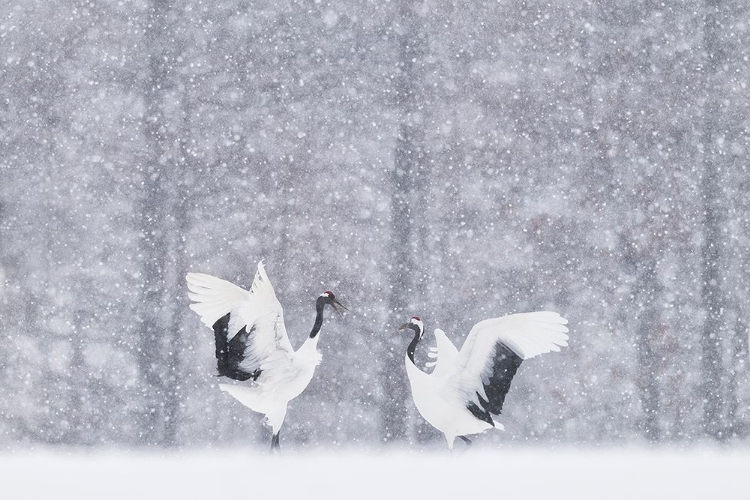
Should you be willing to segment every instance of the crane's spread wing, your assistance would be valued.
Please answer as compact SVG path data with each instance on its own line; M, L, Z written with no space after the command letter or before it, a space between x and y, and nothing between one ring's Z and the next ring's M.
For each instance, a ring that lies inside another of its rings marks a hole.
M559 351L560 347L567 346L567 321L555 312L542 311L529 313L516 314L481 321L472 328L459 354L446 377L446 390L451 391L465 402L467 408L478 418L493 424L491 415L500 414L514 375L523 360L552 351Z
M431 375L440 376L448 372L453 363L459 354L458 350L446 335L444 331L440 329L436 329L434 333L436 340L436 348L431 348L428 356L436 360L427 363L427 367L435 366Z
M250 291L245 290L224 280L204 274L196 273L189 273L186 278L190 292L188 297L195 302L189 306L201 316L201 321L214 329L216 342L216 352L219 374L237 380L257 379L263 371L290 363L293 350L288 338L283 319L283 309L277 299L262 262L260 262Z

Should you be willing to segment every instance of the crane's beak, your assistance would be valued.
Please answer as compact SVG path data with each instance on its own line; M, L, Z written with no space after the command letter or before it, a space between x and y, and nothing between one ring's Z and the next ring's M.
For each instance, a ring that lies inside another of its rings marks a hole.
M343 316L342 309L343 311L347 311L349 310L345 307L335 299L331 302L331 305L338 314L343 318Z
M397 331L400 331L405 329L409 327L410 323L406 323L397 328Z

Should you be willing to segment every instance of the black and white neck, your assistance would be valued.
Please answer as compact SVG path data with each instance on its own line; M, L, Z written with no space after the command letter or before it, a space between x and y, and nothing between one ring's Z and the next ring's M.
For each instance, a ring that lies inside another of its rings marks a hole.
M322 326L323 320L323 311L325 306L327 302L325 297L322 295L316 300L316 316L315 321L313 327L309 336L310 339L314 339L318 334Z
M423 322L414 316L406 326L407 328L412 329L415 333L414 337L411 342L407 348L407 355L411 362L416 365L414 358L415 349L418 343L421 339L424 331Z
M322 326L323 320L323 312L326 305L330 305L336 309L337 302L332 292L326 291L317 298L316 305L316 319L309 337L311 339L316 338Z

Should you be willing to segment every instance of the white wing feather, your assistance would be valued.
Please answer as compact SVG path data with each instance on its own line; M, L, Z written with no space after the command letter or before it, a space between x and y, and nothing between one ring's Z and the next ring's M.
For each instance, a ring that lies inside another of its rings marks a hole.
M276 296L272 285L267 275L262 260L258 265L258 269L255 276L248 299L239 305L237 312L237 331L247 324L249 333L251 328L255 330L255 342L259 357L263 358L277 347L290 353L294 353L286 332L283 315L283 309ZM234 331L233 324L230 318L230 332Z
M275 295L274 290L261 260L249 292L227 281L209 275L197 273L189 273L186 278L189 290L189 298L195 302L189 306L201 316L201 321L210 327L219 319L229 313L228 337L230 341L244 326L250 337L245 359L243 363L250 370L260 367L266 369L266 364L277 364L279 360L277 349L290 355L294 352L285 329L282 307Z
M186 279L189 290L188 297L195 302L188 306L201 317L201 321L210 328L218 320L234 309L238 304L248 299L250 295L249 292L229 282L210 275L199 273L188 273Z
M445 390L453 390L474 401L477 393L485 397L483 383L489 377L497 344L501 343L508 347L522 359L528 359L552 351L559 351L561 347L567 346L568 334L567 321L556 312L542 311L541 312L523 313L485 320L478 323L471 330L447 377Z
M446 335L444 331L440 329L435 329L434 333L436 341L435 356L432 355L432 348L429 350L431 351L428 356L436 358L435 363L427 363L431 366L436 366L431 375L438 376L438 377L448 372L453 363L459 354L458 350Z

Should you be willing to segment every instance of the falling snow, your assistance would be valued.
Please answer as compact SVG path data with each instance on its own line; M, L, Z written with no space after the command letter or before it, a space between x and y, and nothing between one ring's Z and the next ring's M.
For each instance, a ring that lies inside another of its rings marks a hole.
M32 449L116 449L136 453L133 460L79 461L102 468L134 464L144 448L193 450L214 447L265 448L271 436L261 419L218 389L212 333L189 311L185 273L206 272L248 287L262 258L282 304L291 343L297 349L313 326L315 297L330 289L349 309L343 320L326 318L319 345L323 359L308 389L290 405L281 438L283 450L336 449L354 445L377 451L389 446L436 447L443 437L423 421L410 399L403 359L408 339L395 329L414 314L423 318L427 332L440 327L457 346L477 321L516 312L556 310L570 321L570 348L521 365L499 419L506 429L477 436L478 455L515 446L532 450L553 446L624 446L647 443L687 447L699 442L740 444L750 438L750 386L748 379L750 128L750 8L745 0L553 2L541 1L353 1L139 0L131 2L9 2L0 15L0 394L0 448L11 458ZM56 470L60 457L42 455L39 461ZM429 344L415 355L424 365Z

